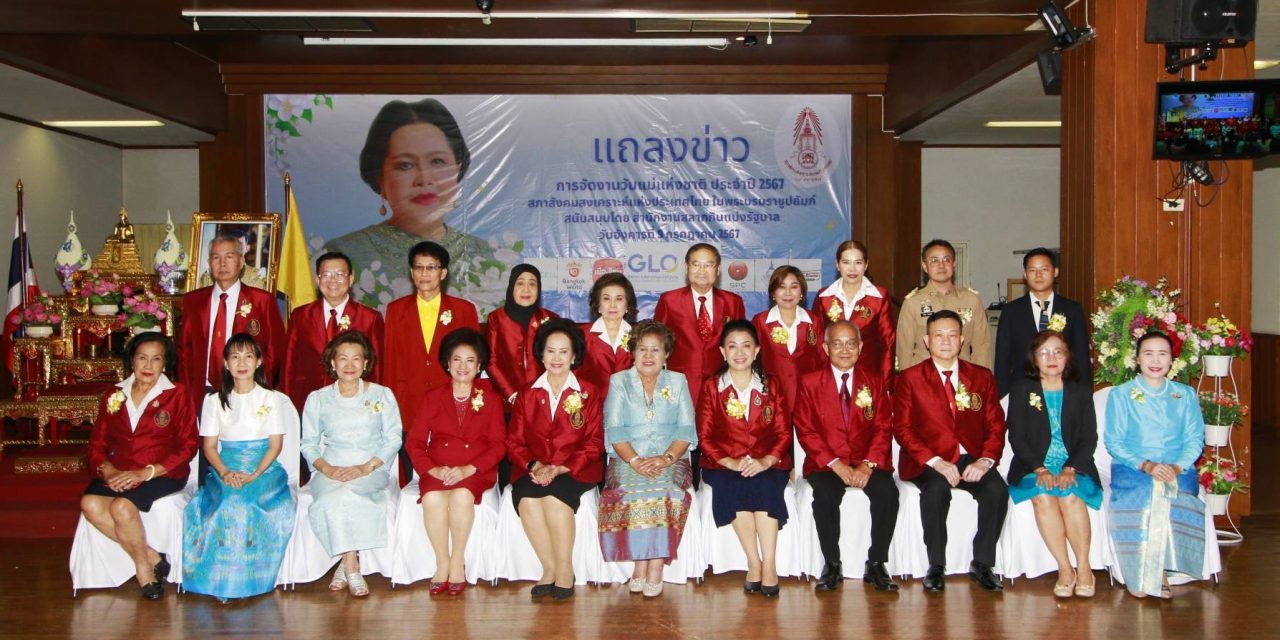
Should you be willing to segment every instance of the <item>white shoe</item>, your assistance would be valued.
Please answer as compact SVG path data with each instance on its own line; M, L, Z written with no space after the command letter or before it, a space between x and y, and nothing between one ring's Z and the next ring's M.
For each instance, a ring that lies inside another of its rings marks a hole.
M645 583L641 578L631 578L628 583L629 592L633 594L640 593L643 591Z
M662 594L664 582L660 581L659 582L653 583L645 582L643 586L643 595L646 597L656 597Z

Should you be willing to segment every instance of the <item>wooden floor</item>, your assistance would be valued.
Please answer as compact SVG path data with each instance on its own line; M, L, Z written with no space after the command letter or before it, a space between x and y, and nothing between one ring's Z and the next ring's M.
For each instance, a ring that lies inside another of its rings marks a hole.
M210 598L169 592L161 602L142 601L132 581L119 589L83 591L73 599L67 572L69 540L0 540L0 638L139 638L222 637L345 640L421 637L484 638L648 638L850 638L869 632L882 639L895 638L1197 638L1276 637L1275 604L1280 594L1280 510L1274 481L1255 487L1255 516L1245 521L1243 546L1222 548L1224 569L1220 585L1211 582L1176 588L1173 602L1138 601L1107 585L1105 574L1098 572L1099 594L1094 600L1055 601L1050 592L1054 577L1015 581L1002 595L982 592L962 577L950 577L944 595L926 595L918 581L906 581L899 595L882 594L848 580L836 594L814 594L811 582L784 579L781 597L772 601L741 593L742 573L711 576L701 585L670 585L656 601L630 595L623 586L578 588L576 598L564 603L531 604L527 595L529 583L483 585L455 598L429 596L424 583L392 589L386 579L370 577L372 595L363 601L327 591L324 581L225 606ZM1276 441L1255 441L1255 460L1260 469L1276 470L1280 457Z

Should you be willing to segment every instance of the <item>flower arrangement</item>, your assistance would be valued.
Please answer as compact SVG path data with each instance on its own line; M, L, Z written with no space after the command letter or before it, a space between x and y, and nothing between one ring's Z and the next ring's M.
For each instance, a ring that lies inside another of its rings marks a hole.
M1056 332L1061 332L1065 329L1067 322L1065 314L1056 313L1051 315L1050 319L1047 325L1048 330Z
M62 323L62 316L56 312L51 296L41 292L24 308L22 316L24 323L29 326L53 326Z
M147 289L136 292L132 291L126 287L123 291L122 313L119 315L124 327L152 327L159 326L167 317L167 313L161 309L159 300L155 293Z
M441 314L439 316L439 322L444 326L448 326L452 321L453 315L451 310L446 310Z
M1034 408L1038 411L1043 411L1043 402L1039 394L1033 392L1029 394L1029 405Z
M478 413L485 405L483 393L482 389L477 388L470 402L473 412Z
M1206 455L1199 460L1196 468L1199 475L1199 482L1208 494L1223 495L1228 495L1232 493L1246 493L1249 486L1239 479L1237 463L1229 459L1225 459L1215 455Z
M730 393L725 406L726 413L729 417L737 419L745 419L747 412L747 405L739 400L736 394Z
M377 415L382 413L385 407L384 403L380 400L376 401L365 401L364 406L371 414Z
M255 416L261 421L265 420L269 417L273 410L272 406L268 404L264 404L258 408L255 412Z
M790 339L790 333L788 329L782 326L777 326L771 330L771 340L777 344L787 344Z
M115 414L119 412L126 399L125 394L123 390L116 390L107 400L107 410L109 414Z
M1197 330L1180 312L1180 289L1168 290L1167 279L1161 278L1153 287L1144 281L1125 276L1112 287L1099 293L1099 309L1091 317L1094 327L1092 340L1097 352L1097 365L1094 370L1094 381L1103 384L1118 385L1134 378L1136 366L1135 344L1138 338L1153 330L1158 330L1169 336L1173 354L1173 361L1169 376L1174 379L1186 381L1198 374L1201 352Z
M119 305L124 297L118 274L113 273L108 276L103 276L97 268L89 271L86 277L81 281L80 296L87 299L91 305Z
M973 409L975 410L979 407L975 406L974 398L962 382L958 382L955 391L955 402L957 410L963 411Z
M843 316L843 308L838 300L833 300L831 305L827 312L827 317L832 323L839 321Z
M1220 392L1206 391L1199 394L1200 407L1206 424L1229 426L1239 426L1250 411L1248 406L1242 404L1237 394L1228 392Z
M1218 311L1218 315L1210 318L1197 331L1200 346L1203 355L1226 356L1245 358L1251 350L1253 342L1250 336L1244 333L1221 312L1220 306L1214 304Z
M575 391L564 399L562 406L564 410L570 417L571 426L580 429L584 424L584 418L582 413L584 408L585 402L590 395Z

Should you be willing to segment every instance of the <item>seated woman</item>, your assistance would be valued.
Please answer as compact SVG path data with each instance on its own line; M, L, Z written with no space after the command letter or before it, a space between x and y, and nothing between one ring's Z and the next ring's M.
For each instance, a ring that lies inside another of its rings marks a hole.
M565 319L554 319L541 325L535 338L535 353L539 354L545 373L518 393L507 438L507 451L512 466L511 495L525 531L542 567L543 575L530 592L535 599L550 595L557 600L569 599L574 593L572 554L575 536L574 518L582 496L602 479L603 451L601 397L597 387L576 378L572 370L582 363L585 339L577 325Z
M1064 335L1054 331L1043 331L1031 340L1022 378L1015 379L1010 386L1007 430L1013 457L1007 477L1010 496L1015 504L1031 499L1034 508L1037 526L1059 568L1053 595L1063 598L1072 596L1091 597L1095 594L1095 580L1089 561L1091 529L1088 508L1099 510L1102 500L1100 480L1093 459L1098 440L1096 416L1090 386L1075 381L1075 366ZM1069 542L1079 566L1073 569L1067 551Z
M1106 408L1105 443L1112 457L1109 522L1123 582L1134 597L1156 596L1167 600L1173 596L1166 577L1172 572L1203 578L1204 536L1204 503L1197 497L1199 486L1194 464L1204 447L1204 424L1195 389L1167 378L1174 356L1171 342L1165 334L1153 331L1140 338L1134 346L1139 374L1134 379L1111 389Z
M198 447L195 415L184 385L172 383L166 374L177 370L177 349L172 340L163 334L148 331L132 338L126 346L123 361L126 377L114 390L103 397L88 445L87 462L96 477L88 486L81 500L81 509L86 519L107 537L119 544L135 563L136 578L146 599L155 600L163 596L163 583L171 568L167 558L148 545L140 514L149 511L154 501L184 489L189 473L189 464Z
M697 442L692 402L684 375L664 368L675 340L671 330L654 320L644 320L632 327L630 348L635 365L630 369L613 375L605 405L604 434L609 456L605 485L600 501L599 531L605 561L635 561L633 575L629 583L630 592L656 598L663 590L662 566L675 558L692 500L688 492L693 478L687 453Z
M214 596L222 601L272 592L294 526L296 501L289 487L288 475L278 460L286 434L299 432L299 416L288 396L267 387L261 349L250 333L237 333L228 340L223 350L224 367L219 392L206 396L199 429L210 471L206 484L200 488L186 508L183 541L183 590Z
M705 381L697 409L698 440L701 451L702 479L712 487L712 508L716 527L732 524L747 557L748 568L744 589L747 593L760 593L769 598L779 594L776 560L776 536L789 517L784 497L791 465L792 429L776 379L767 376L759 356L761 348L754 326L747 320L733 320L724 326L720 341L724 363L719 374Z
M329 376L336 379L335 383L312 392L305 403L302 418L301 452L314 471L309 484L315 499L307 514L311 527L328 553L343 556L329 586L331 590L349 589L354 596L366 596L369 591L358 564L358 551L384 547L387 542L388 485L392 480L385 466L400 449L402 438L400 413L395 397L388 388L363 380L373 369L376 356L367 337L358 331L340 333L327 345L323 357Z
M450 375L451 384L428 391L409 428L406 448L415 468L423 474L419 481L425 528L436 557L436 572L430 588L430 595L463 593L467 585L464 568L464 555L474 519L474 506L480 503L482 494L495 485L499 463L504 457L505 427L502 398L487 381L476 378L489 364L489 352L483 337L474 329L462 328L450 334L440 343L440 363Z

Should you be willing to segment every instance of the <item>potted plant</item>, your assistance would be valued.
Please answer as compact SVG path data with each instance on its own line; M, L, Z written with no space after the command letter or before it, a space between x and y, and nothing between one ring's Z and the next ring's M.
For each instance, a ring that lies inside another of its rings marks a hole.
M1204 391L1199 394L1200 405L1205 424L1205 441L1207 446L1228 446L1231 429L1242 424L1244 417L1248 415L1249 407L1242 404L1237 394L1223 391Z
M1218 316L1209 318L1197 331L1204 361L1205 376L1224 377L1230 375L1230 362L1233 357L1245 358L1251 350L1253 342L1250 336L1243 332L1222 313L1219 306L1215 305L1218 309Z
M108 277L103 276L97 269L88 272L87 276L81 281L80 296L87 299L90 306L90 312L94 315L106 316L116 314L123 297L122 290L118 274L113 273Z
M150 331L160 331L160 325L167 317L167 313L161 309L160 301L154 292L147 289L135 292L125 287L123 293L122 312L120 318L124 327L129 328L133 335Z
M23 324L26 337L47 338L54 334L55 327L61 323L62 319L61 315L57 313L50 296L41 292L23 309Z
M1153 287L1144 281L1125 276L1112 287L1100 293L1098 309L1091 318L1094 328L1092 339L1096 352L1095 383L1115 386L1128 381L1136 375L1136 356L1134 346L1138 338L1153 330L1159 330L1168 336L1172 346L1173 360L1169 374L1170 378L1185 382L1195 377L1199 372L1200 346L1196 327L1181 314L1180 289L1169 290L1166 278L1161 278Z
M1202 457L1197 466L1200 484L1205 490L1205 502L1212 515L1225 515L1227 507L1227 503L1231 494L1237 492L1243 493L1247 491L1248 486L1239 479L1236 461L1222 458L1216 455L1207 455Z

